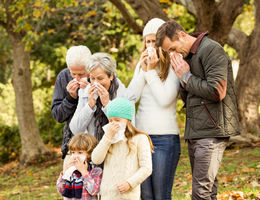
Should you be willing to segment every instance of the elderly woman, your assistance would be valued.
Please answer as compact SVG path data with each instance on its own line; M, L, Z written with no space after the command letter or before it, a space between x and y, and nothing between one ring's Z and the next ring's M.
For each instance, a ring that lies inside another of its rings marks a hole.
M116 72L116 64L114 60L108 54L104 53L96 53L91 56L88 68L87 69L91 83L84 89L79 89L78 96L79 94L79 100L77 108L73 117L70 124L70 128L73 134L77 134L81 132L87 132L95 136L99 140L101 139L104 133L102 127L109 122L106 116L106 107L110 101L117 97L124 97L129 99L134 104L135 100L135 96L130 94L125 87L117 77Z

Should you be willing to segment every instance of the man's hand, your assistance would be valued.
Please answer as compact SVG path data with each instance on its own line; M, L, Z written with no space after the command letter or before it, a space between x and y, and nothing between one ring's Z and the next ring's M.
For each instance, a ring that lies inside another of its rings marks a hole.
M175 73L180 80L185 72L186 74L186 72L190 71L190 67L186 61L177 53L173 52L175 53L170 54L170 59L172 67L175 72Z
M89 83L87 79L88 78L81 78L78 82L80 86L80 88L85 89L83 88L87 88L86 87Z
M78 98L78 94L77 91L80 86L78 82L75 80L71 80L68 84L66 88L68 93L69 93L72 98L76 99Z
M130 189L130 184L129 183L125 181L125 182L118 184L117 183L117 188L120 193L122 194L126 192Z

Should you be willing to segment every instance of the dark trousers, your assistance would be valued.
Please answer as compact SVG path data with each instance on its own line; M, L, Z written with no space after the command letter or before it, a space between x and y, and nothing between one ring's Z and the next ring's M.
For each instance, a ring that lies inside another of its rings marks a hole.
M188 149L192 172L192 200L216 200L218 183L217 178L216 178L219 168L223 155L225 149L229 138L206 138L203 139L188 140Z
M180 155L180 140L179 135L150 135L152 142L154 146L154 152L152 155L152 160L153 168L152 175L147 178L141 185L141 196L142 200L171 200L171 193L173 184L174 176L179 159Z

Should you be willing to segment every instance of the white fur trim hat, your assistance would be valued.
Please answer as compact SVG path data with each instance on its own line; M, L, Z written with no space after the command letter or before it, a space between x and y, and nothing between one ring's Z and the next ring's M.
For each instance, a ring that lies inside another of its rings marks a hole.
M150 34L156 34L157 31L161 25L165 23L165 21L161 19L157 18L152 18L154 19L149 20L145 26L143 30L143 37L144 37Z

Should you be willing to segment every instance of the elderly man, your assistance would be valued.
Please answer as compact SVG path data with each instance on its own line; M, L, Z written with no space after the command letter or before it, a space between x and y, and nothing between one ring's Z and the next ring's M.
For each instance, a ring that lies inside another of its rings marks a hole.
M184 137L188 144L189 155L192 171L192 200L211 200L216 199L217 191L217 178L216 178L225 147L231 135L239 134L239 126L236 97L235 93L231 61L221 46L216 42L208 38L206 32L195 35L188 35L179 24L173 21L169 21L161 26L158 31L156 37L156 46L161 48L169 53L172 66L181 83L182 89L181 94L186 106L186 125Z
M74 46L70 48L67 52L66 57L66 63L68 67L60 72L57 77L54 90L51 110L53 116L55 120L61 123L66 122L66 123L63 129L63 141L61 150L62 152L62 158L64 159L67 153L68 149L67 145L69 141L72 136L72 133L69 127L69 124L78 104L78 92L77 94L79 88L85 88L88 83L88 74L86 70L87 64L91 54L90 50L85 46Z

